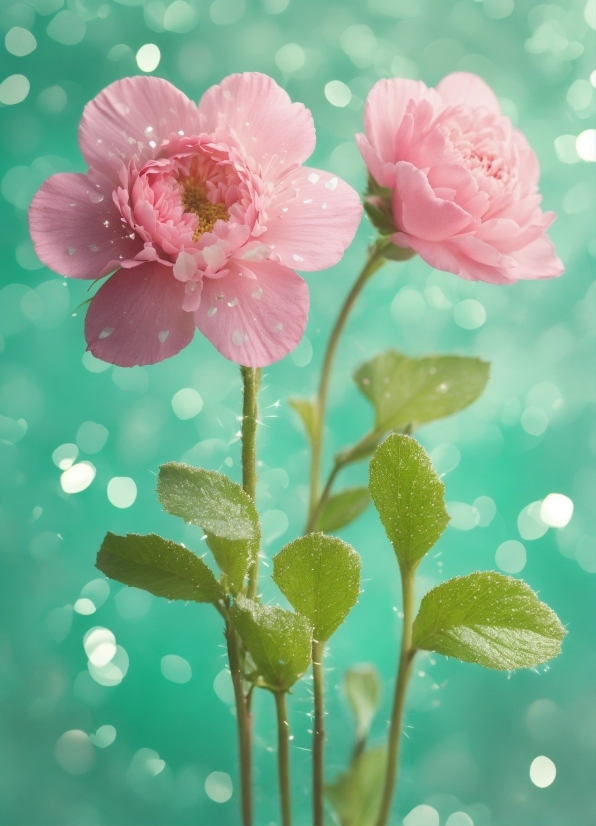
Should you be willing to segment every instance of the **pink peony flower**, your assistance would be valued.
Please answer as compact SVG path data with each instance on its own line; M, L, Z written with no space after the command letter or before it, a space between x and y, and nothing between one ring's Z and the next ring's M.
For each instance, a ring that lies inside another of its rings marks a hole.
M545 232L555 218L554 212L542 213L538 191L539 167L536 156L521 132L513 128L509 119L501 114L499 103L490 88L476 75L460 72L446 76L434 90L419 82L401 79L380 80L371 90L365 107L365 135L357 135L358 144L373 181L368 205L375 223L389 233L395 245L415 251L431 266L469 279L504 285L522 279L550 278L562 274L563 266Z
M309 304L308 287L292 268L311 271L335 265L354 236L362 212L359 197L344 181L326 172L300 166L314 150L315 134L311 113L300 103L292 103L286 92L265 74L250 73L231 75L205 93L197 106L166 80L144 76L123 79L110 85L85 107L79 130L80 149L90 169L87 174L57 174L46 181L36 195L29 212L31 234L39 259L63 276L95 280L115 271L92 298L84 327L89 350L99 359L123 366L151 364L172 356L190 343L196 325L225 357L245 366L263 366L280 359L298 344L305 329Z

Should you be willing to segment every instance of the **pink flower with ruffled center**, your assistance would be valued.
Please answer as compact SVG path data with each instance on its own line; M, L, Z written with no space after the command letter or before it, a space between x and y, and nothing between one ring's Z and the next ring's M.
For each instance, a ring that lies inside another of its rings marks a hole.
M314 150L315 134L311 113L300 103L292 103L286 92L265 74L249 73L230 76L204 94L198 106L166 80L144 76L123 79L110 85L85 107L79 130L80 149L90 169L87 174L57 174L46 181L36 195L29 212L31 234L39 259L63 276L93 280L114 272L93 297L86 316L85 333L89 350L99 359L123 366L151 364L172 356L190 343L196 325L225 357L245 366L264 366L282 358L298 344L305 329L309 304L308 287L292 268L310 272L335 265L354 236L362 213L358 194L342 180L326 172L301 166Z
M504 285L522 279L550 278L560 275L564 268L545 232L555 218L554 212L542 213L538 191L539 169L537 157L521 132L513 128L509 119L503 115L494 93L478 76L458 72L445 77L434 90L419 82L401 79L380 80L371 90L365 108L365 135L357 135L359 147L374 183L369 200L381 221L384 214L396 231L389 236L395 245L413 250L432 266L469 279Z

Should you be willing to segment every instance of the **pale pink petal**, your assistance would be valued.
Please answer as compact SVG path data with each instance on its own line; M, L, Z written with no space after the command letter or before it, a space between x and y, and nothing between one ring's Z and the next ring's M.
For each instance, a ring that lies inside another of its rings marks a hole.
M394 193L394 216L396 225L407 233L426 240L439 241L452 236L473 225L472 217L455 203L437 198L424 173L408 162L398 162L396 166L396 187Z
M155 157L160 151L162 141L169 139L172 133L196 134L200 129L196 105L179 90L165 79L149 76L136 76L116 81L103 90L85 106L79 129L79 143L81 151L88 165L103 172L112 179L117 180L116 173L122 161L126 165L133 154L138 155L141 163Z
M564 272L564 265L557 255L554 247L548 235L544 234L525 247L512 253L512 257L516 260L518 266L513 270L514 278L523 280L552 278L559 276Z
M239 139L247 155L266 167L275 159L275 166L282 170L305 160L312 154L315 144L315 132L311 112L301 103L292 103L287 93L269 76L255 72L229 75L219 84L208 89L199 102L202 130L210 133L219 128L232 129Z
M51 177L44 182L34 197L29 210L29 222L31 235L37 255L44 264L63 276L87 279L95 279L118 267L117 260L132 258L143 249L143 243L132 231L130 227L123 225L120 214L112 199L110 184L103 176L93 172L93 183L87 175L62 173Z
M372 147L365 135L361 134L356 134L356 143L369 173L375 182L380 186L390 188L394 186L395 182L395 164L385 162L380 156L376 149Z
M449 105L463 105L471 107L482 107L500 115L501 111L499 101L490 87L477 75L465 72L456 72L445 76L435 88L445 103Z
M152 262L143 264L133 269L120 269L105 282L91 301L85 321L85 335L89 351L101 360L124 367L153 364L172 356L188 345L193 337L195 327L193 314L182 309L186 286L174 278L171 269Z
M409 247L419 254L424 261L436 269L452 273L465 279L475 281L479 280L495 284L510 284L515 280L514 269L490 266L470 259L462 248L456 244L449 241L435 242L409 236L404 233L398 233L391 238L398 246Z
M397 78L379 80L369 93L364 112L365 131L368 139L384 161L395 162L401 159L396 156L396 137L410 100L419 101L427 99L438 113L443 107L441 100L434 89L429 89L423 82Z
M361 218L362 208L360 198L354 189L341 179L326 171L305 167L301 167L294 172L288 182L288 192L292 192L293 198L286 200L283 193L278 197L275 206L269 210L268 231L258 238L273 251L286 266L304 271L312 271L324 269L337 263L353 239Z
M270 260L240 265L239 261L226 277L220 280L204 279L201 305L195 315L197 327L225 357L243 366L258 367L265 366L279 360L296 347L303 335L307 320L309 305L309 297L307 283L290 269ZM241 273L247 266L256 278L249 278Z

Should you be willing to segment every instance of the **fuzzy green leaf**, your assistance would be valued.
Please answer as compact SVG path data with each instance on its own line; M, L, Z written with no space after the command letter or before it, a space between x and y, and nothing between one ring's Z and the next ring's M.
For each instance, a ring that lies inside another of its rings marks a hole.
M288 691L292 686L307 670L311 661L312 639L312 627L307 618L299 614L276 607L267 607L258 602L239 596L231 611L233 625L251 656L258 670L269 687L274 690Z
M347 489L330 497L318 521L318 529L326 533L338 530L353 521L366 510L370 501L370 495L367 487L356 487Z
M358 742L362 742L368 735L373 720L381 699L381 685L377 670L373 665L364 664L351 667L345 674L344 679L345 691L356 721L356 736Z
M413 646L490 668L502 670L537 666L557 656L561 650L561 643L566 633L559 619L552 609L542 602L527 584L521 581L489 570L451 579L428 592L423 599L414 624Z
M207 536L207 542L220 569L228 576L231 589L235 592L241 588L249 567L257 557L260 543L260 526L258 514L253 501L240 486L224 475L217 472L172 462L160 466L157 491L160 501L166 511L202 528Z
M127 585L145 590L157 596L188 601L207 602L216 602L223 597L223 591L209 567L201 559L183 546L154 534L146 535L128 534L122 537L108 532L97 555L96 567L107 576Z
M289 400L289 404L296 412L299 416L304 426L311 445L316 437L318 427L318 415L317 410L313 402L307 399L294 398Z
M373 826L376 822L380 805L385 773L386 753L384 748L381 747L364 751L355 757L347 771L338 777L334 783L326 787L326 794L339 819L341 826Z
M410 358L396 351L389 351L377 356L359 367L354 376L359 389L373 404L376 418L375 429L383 432L399 429L409 424L415 426L448 416L465 408L481 395L488 379L490 365L476 358L453 356L433 356L421 358Z
M438 540L449 521L444 502L444 486L433 467L429 457L420 444L410 436L394 434L378 447L370 463L370 479L369 486L372 498L388 537L393 546L400 565L410 566L418 562Z
M289 543L273 558L273 579L292 606L312 623L315 641L325 642L343 622L356 602L359 594L361 561L355 550L340 539L319 533L313 533Z

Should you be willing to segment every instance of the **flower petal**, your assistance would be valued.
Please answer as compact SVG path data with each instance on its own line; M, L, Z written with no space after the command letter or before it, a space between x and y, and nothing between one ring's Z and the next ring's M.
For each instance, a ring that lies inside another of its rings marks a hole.
M186 286L174 278L172 269L151 261L131 269L120 269L104 283L92 300L85 321L85 334L89 350L99 359L124 367L154 364L174 355L189 344L193 337L195 327L193 314L182 310Z
M195 315L197 327L226 358L244 366L256 367L265 366L281 359L299 344L306 326L309 306L309 297L307 283L290 269L270 260L237 263L226 277L219 280L204 278L201 304ZM247 268L256 278L245 277L242 273Z
M471 107L484 107L497 114L502 114L499 102L491 88L477 75L465 72L456 72L448 75L441 80L436 89L443 101L449 105L465 105Z
M362 208L359 196L354 189L341 179L326 171L301 166L288 178L288 188L278 195L274 206L268 210L268 230L258 239L280 257L282 264L304 271L312 271L324 269L337 263L353 239L361 218Z
M422 81L397 78L379 80L373 87L368 96L364 112L364 119L366 135L373 147L377 150L384 161L395 162L400 159L396 156L396 137L410 100L419 101L428 100L438 113L444 106L436 91L428 88Z
M514 278L524 280L554 278L564 273L564 265L557 255L553 244L547 235L543 235L522 249L516 251L511 254L518 264L512 272Z
M473 224L473 220L468 213L452 201L444 200L437 198L424 173L409 163L401 161L396 164L396 187L394 193L394 215L396 226L408 233L426 240L439 241L452 236Z
M301 163L311 155L315 146L315 133L312 115L301 103L292 103L287 93L269 76L255 72L229 75L219 84L208 89L199 102L202 130L210 133L219 128L232 129L238 137L246 152L264 167L274 161L281 172L295 163Z
M133 258L144 247L142 242L136 235L131 239L132 230L122 224L120 214L112 199L111 184L101 175L92 171L92 180L87 175L64 173L55 175L46 180L36 194L29 209L29 222L31 235L37 255L46 265L63 276L87 279L96 279L116 268L118 260Z
M162 141L168 139L173 132L187 135L198 134L199 124L196 105L179 90L164 79L148 76L136 76L119 80L109 85L85 106L79 128L79 143L81 151L88 165L101 171L116 181L115 171L119 168L120 162L126 163L134 154L138 155L141 164L156 156L159 152Z

